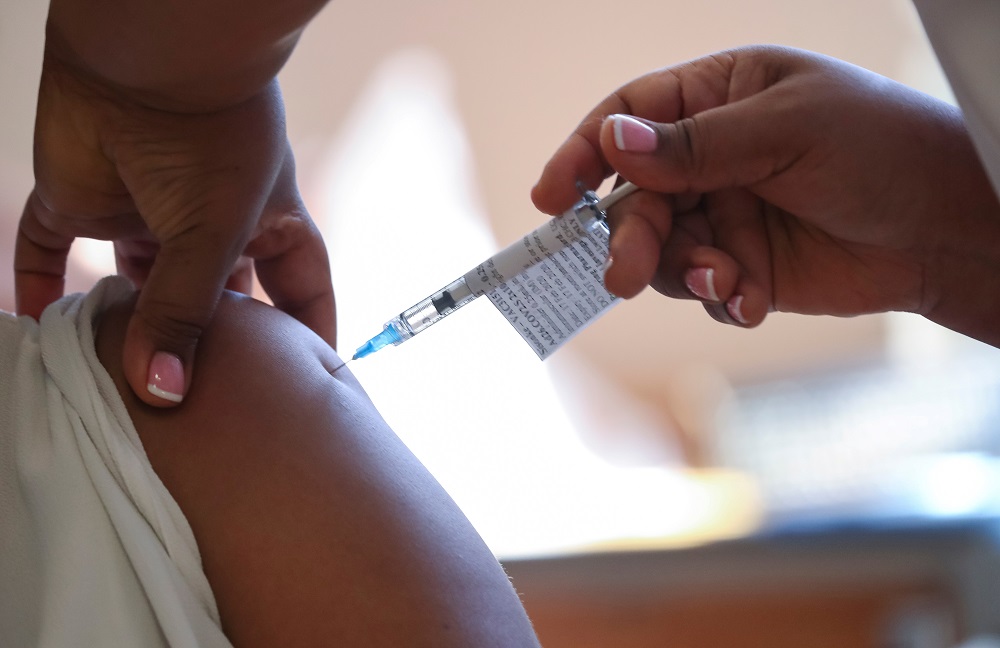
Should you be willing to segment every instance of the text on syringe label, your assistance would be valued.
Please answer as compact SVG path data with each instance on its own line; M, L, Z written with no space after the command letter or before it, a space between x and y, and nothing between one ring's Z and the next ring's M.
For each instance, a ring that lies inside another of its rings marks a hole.
M541 359L546 358L618 301L603 285L603 268L609 253L607 232L599 226L589 231L573 212L551 221L522 239L521 243L531 256L532 262L507 281L498 285L492 282L504 276L495 265L488 267L496 257L478 267L480 281L490 282L495 286L485 294L488 298Z
M560 217L551 219L546 223L499 252L466 274L465 279L470 288L477 294L485 294L517 276L529 268L542 262L554 252L583 239L589 238L588 230L575 211L571 210ZM593 212L586 212L586 216L593 216Z

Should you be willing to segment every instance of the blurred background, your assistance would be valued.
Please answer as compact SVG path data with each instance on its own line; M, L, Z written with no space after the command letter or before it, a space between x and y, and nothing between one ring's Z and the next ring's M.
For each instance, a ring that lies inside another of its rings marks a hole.
M547 646L894 646L898 647L995 646L988 635L1000 627L990 603L1000 601L992 528L1000 503L996 455L1000 414L1000 359L996 350L902 313L843 319L774 314L752 331L717 324L694 302L671 302L649 291L613 309L543 365L485 299L402 345L350 365L392 426L453 495L510 571ZM594 104L623 83L652 69L753 42L796 46L839 57L950 101L951 95L908 0L770 0L708 3L538 0L495 3L335 0L311 24L281 77L303 196L329 244L340 315L340 352L347 357L390 318L545 221L528 194L549 156ZM32 127L46 3L6 0L0 7L0 254L0 308L13 310L11 263L16 222L31 182ZM80 240L74 245L69 290L84 290L114 269L108 243Z

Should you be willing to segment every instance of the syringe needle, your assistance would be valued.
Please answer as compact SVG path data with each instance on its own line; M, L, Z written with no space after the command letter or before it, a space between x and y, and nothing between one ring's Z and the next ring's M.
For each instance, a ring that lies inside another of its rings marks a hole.
M598 210L605 212L612 206L619 201L637 191L639 187L627 181L617 187L604 197L598 200L595 206Z
M351 359L356 359L363 358L387 346L400 343L402 339L397 330L391 322L386 324L382 332L373 337L358 349Z
M332 370L328 372L331 376L335 374L345 367L346 367L349 362L355 358L351 358L343 362Z

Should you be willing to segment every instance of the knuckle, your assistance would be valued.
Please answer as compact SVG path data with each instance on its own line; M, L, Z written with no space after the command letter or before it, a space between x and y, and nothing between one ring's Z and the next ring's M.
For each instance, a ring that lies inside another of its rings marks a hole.
M290 209L269 216L264 224L252 239L246 245L245 254L257 260L268 260L286 253L291 250L315 247L315 243L322 240L321 234L307 213L304 209Z
M701 169L703 156L700 155L699 144L702 134L698 121L691 117L676 122L671 150L676 164L685 175L697 176Z
M190 312L173 304L154 303L137 309L137 313L151 340L158 349L174 352L183 357L194 350L207 325L205 321L193 320L190 316Z

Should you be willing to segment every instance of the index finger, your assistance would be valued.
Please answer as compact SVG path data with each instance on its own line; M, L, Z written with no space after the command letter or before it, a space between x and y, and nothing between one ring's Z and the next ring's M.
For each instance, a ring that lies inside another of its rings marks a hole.
M336 348L336 310L331 275L326 247L319 230L304 211L283 217L278 227L264 236L271 240L251 242L247 253L255 258L255 270L261 285L276 307L304 324L332 347Z
M276 307L304 324L335 349L336 342L336 313L331 274L326 245L319 230L310 217L302 201L296 184L294 158L289 154L285 159L262 215L260 232L247 244L245 254L253 259L256 273L262 287Z
M74 237L57 233L44 224L47 209L33 190L26 201L16 236L14 260L15 298L18 314L27 315L37 320L47 306L62 297L64 290L67 259Z

